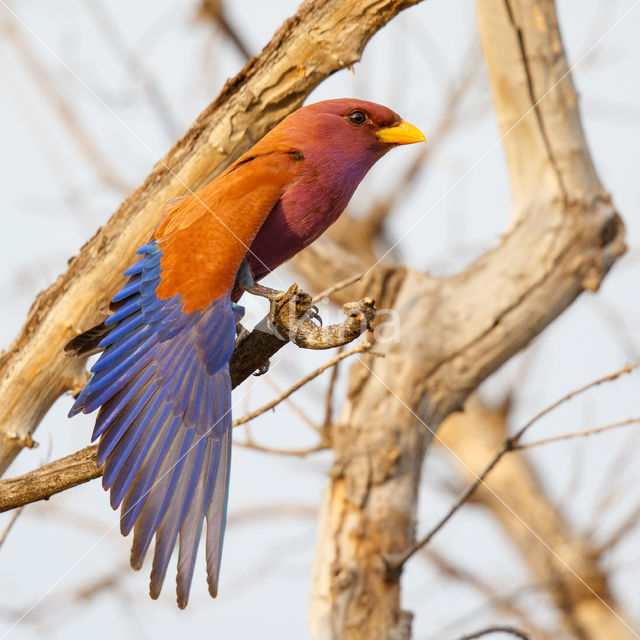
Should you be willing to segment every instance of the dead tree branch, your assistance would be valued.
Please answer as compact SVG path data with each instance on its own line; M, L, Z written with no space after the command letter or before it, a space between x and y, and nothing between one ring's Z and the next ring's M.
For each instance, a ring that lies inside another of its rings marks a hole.
M48 498L55 494L101 476L103 470L97 467L97 444L53 462L31 472L12 479L0 480L0 513L29 503ZM309 306L300 304L300 298L311 299L307 294L298 291L296 286L294 294L286 297L284 303L278 307L277 314L273 319L275 326L279 328L286 325L289 330L312 348L329 348L343 346L347 337L351 341L370 329L374 313L371 301L367 299L349 306L349 315L342 323L321 328L304 318ZM254 372L263 368L269 358L288 342L263 331L260 327L266 324L266 319L236 346L230 362L232 388L236 387ZM368 341L336 357L306 377L280 398L258 411L234 422L234 426L242 424L267 411L307 382L346 357L355 353L362 353L370 349L371 345ZM312 334L303 338L308 330Z
M336 366L342 360L355 354L367 352L371 349L373 343L365 342L339 354L304 377L272 401L254 411L249 413L234 421L234 427L244 424L273 409L302 387L328 369Z
M164 129L166 134L172 139L180 132L178 120L173 111L170 100L163 90L161 85L150 71L146 69L142 61L120 32L116 23L105 6L100 1L92 0L85 3L86 9L93 18L96 26L103 34L114 55L120 58L122 62L134 80L139 80L146 95L150 106L155 111L158 121Z
M239 53L245 60L249 60L251 56L249 49L244 40L236 29L230 23L225 12L223 0L202 0L198 12L198 18L202 20L207 20L212 21L233 44Z
M600 434L611 430L640 423L640 417L634 417L598 426L572 432L544 438L531 442L521 443L514 446L512 450L519 450L528 449L558 442Z

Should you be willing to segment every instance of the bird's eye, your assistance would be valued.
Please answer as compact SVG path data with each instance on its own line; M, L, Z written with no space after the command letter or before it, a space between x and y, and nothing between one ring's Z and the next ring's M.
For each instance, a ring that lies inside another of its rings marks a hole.
M366 123L367 118L366 114L360 110L354 110L347 116L348 122L356 126L361 126Z

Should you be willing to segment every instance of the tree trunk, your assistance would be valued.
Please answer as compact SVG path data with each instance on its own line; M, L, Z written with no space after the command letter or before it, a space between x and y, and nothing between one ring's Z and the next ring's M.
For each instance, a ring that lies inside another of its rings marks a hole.
M585 289L594 291L613 263L625 250L623 226L595 172L580 123L575 89L570 78L552 0L477 0L481 37L508 162L513 199L512 226L499 245L455 276L437 280L407 268L374 269L359 286L397 311L401 337L397 343L377 345L386 358L362 358L352 369L346 405L333 432L335 462L323 504L315 563L310 628L314 639L409 639L411 615L400 608L400 575L388 575L383 558L404 549L413 541L419 479L424 450L441 421L462 406L469 393L548 325ZM317 245L298 266L307 272L313 262L317 278L318 262L308 258L334 252L334 263L339 250L327 243Z

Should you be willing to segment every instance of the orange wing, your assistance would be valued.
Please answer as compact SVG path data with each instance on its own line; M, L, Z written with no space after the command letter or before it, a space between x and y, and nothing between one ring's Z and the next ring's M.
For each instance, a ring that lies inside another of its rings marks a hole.
M157 297L164 300L180 294L184 302L182 310L187 313L205 308L213 301L230 292L234 284L237 271L253 240L265 220L297 173L296 156L286 152L275 152L253 157L243 157L217 178L194 194L172 203L154 234L161 252L161 280L156 290Z

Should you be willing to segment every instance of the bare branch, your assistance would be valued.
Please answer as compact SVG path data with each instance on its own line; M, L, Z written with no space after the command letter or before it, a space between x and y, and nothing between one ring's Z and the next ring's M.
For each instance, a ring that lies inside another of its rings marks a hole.
M310 417L305 409L298 404L290 397L286 399L285 404L310 428L319 435L322 435L323 431L322 427L318 426L314 420ZM273 389L277 394L281 394L283 391L282 387L277 384L273 377L265 377L265 383ZM343 347L338 347L338 352L342 351Z
M633 509L629 515L625 517L621 523L617 527L597 549L598 555L601 555L613 549L629 534L640 524L640 504Z
M151 72L147 70L135 51L129 46L105 7L100 0L91 0L84 3L86 8L94 19L96 26L100 29L115 55L119 56L132 77L141 81L143 89L151 106L154 110L167 135L172 139L179 133L179 125L177 119L174 115L169 98L165 94L160 84Z
M248 61L251 57L248 47L238 32L231 24L227 18L224 8L223 0L201 0L201 4L198 10L198 18L214 22L217 26L230 40L244 59Z
M233 426L235 427L246 423L274 408L302 387L328 369L335 366L341 361L355 354L360 353L368 352L374 344L366 340L365 342L339 354L316 369L304 377L275 399L258 409L234 421Z
M321 442L313 446L300 449L285 449L263 445L260 445L247 439L246 441L234 442L234 446L239 446L244 448L272 454L295 457L305 457L311 454L330 448L329 445Z
M14 512L11 516L9 521L0 535L0 547L2 546L6 539L10 531L23 510L23 507L20 507L14 511Z
M320 293L313 297L313 302L315 303L327 298L329 298L334 294L351 285L361 281L364 276L364 273L360 273L346 278L335 284L328 287Z
M519 430L513 436L507 437L502 445L482 472L476 475L474 481L470 483L445 515L424 537L416 541L401 553L387 556L385 560L386 567L391 577L401 570L405 562L420 549L428 544L431 540L447 523L451 518L470 498L500 461L506 453L531 446L567 437L563 436L548 439L527 445L520 446L519 442L523 435L540 419L558 407L576 396L607 382L616 381L620 376L630 373L640 366L640 363L624 366L615 372L599 378L579 388L568 393L538 413ZM635 422L639 419L624 422Z
M529 636L513 627L507 626L493 626L477 632L460 637L459 640L472 640L489 635L500 633L501 634L506 634L514 636L522 640L529 640Z
M523 562L528 566L536 588L544 590L560 615L558 619L568 634L583 640L602 637L608 640L626 640L637 635L629 623L611 585L611 581L598 550L581 529L558 508L557 496L550 494L546 483L540 478L540 469L535 467L526 455L516 454L504 457L470 499L476 505L482 506L503 529L520 553ZM449 417L438 432L439 443L455 453L451 460L459 478L465 483L483 471L508 437L509 404L490 409L475 396L466 401L465 410Z
M326 433L332 424L333 414L334 393L339 373L339 364L337 361L333 367L333 368L326 394L325 407L325 417L321 429ZM340 348L341 353L342 348Z
M293 285L283 300L273 309L269 316L265 317L248 336L238 341L230 361L232 387L236 386L257 370L263 367L276 352L290 340L299 347L320 350L338 347L351 342L371 328L371 324L375 316L375 303L370 297L357 302L345 304L343 308L347 317L343 322L325 327L319 327L306 316L312 305L310 296Z
M514 446L512 450L522 450L547 444L582 437L599 434L614 429L624 426L640 423L640 417L635 417L599 426L586 429L570 433L553 436L535 441L524 443L520 443Z
M499 593L497 586L491 577L483 579L467 568L456 565L446 557L427 547L422 550L420 555L428 559L437 569L442 574L447 578L455 580L472 588L488 600L480 605L482 612L486 612L488 605L499 613L518 619L521 625L538 640L554 638L556 634L550 635L539 627L535 625L523 608L516 603L516 597L527 591L538 588L538 585L529 585L513 590L510 594Z
M89 446L73 454L47 464L31 472L15 478L0 481L0 512L16 508L40 500L47 499L55 494L101 476L103 472L96 466L97 446Z
M620 377L632 372L640 366L640 363L626 365L620 369L610 374L601 377L591 382L568 393L532 417L513 437L513 445L517 444L530 427L543 417L570 400L579 395L600 385L617 380Z
M375 316L375 303L373 299L368 297L356 302L346 303L343 307L344 313L348 316L348 320L342 323L321 327L308 316L313 307L313 297L299 290L295 283L286 292L279 292L277 301L273 299L269 320L277 334L303 348L318 350L323 350L343 345L352 341L370 328Z

